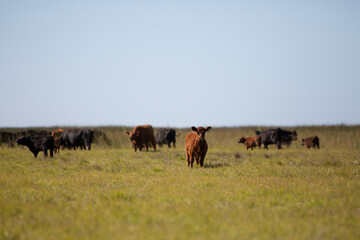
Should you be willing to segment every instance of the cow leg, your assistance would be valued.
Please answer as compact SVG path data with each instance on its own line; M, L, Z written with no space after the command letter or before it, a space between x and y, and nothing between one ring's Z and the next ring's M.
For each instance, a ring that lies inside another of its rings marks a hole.
M156 142L155 141L151 141L151 143L154 149L155 152L156 150Z
M43 148L44 156L45 157L49 156L48 155L47 151L48 149L47 148Z
M203 155L200 159L200 167L203 167L204 161L204 159Z
M264 143L264 149L268 150L267 144L266 146Z
M280 140L277 144L278 149L281 149L281 142Z
M188 166L189 168L190 166L190 155L186 153L186 158Z
M196 164L199 165L200 161L199 163L199 157L195 157Z
M52 148L49 149L50 153L50 157L53 158L53 153L54 149Z
M148 143L145 143L146 152L147 150L148 152L148 147L149 147Z
M170 144L172 143L169 141L167 141L168 147L169 148L172 146Z
M194 157L191 153L190 158L190 164L191 168L193 168L194 158Z
M134 150L136 153L137 149L137 146L135 144L134 146Z
M36 158L38 154L38 151L33 151L34 157Z
M176 146L176 141L174 139L173 144L174 149L176 147L175 144Z

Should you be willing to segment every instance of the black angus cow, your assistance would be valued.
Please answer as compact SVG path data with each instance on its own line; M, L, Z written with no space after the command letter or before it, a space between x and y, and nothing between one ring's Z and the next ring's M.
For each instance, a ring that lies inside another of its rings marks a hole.
M24 136L15 141L20 145L23 145L28 147L30 151L34 154L34 157L38 157L37 156L40 151L44 151L44 156L47 157L48 155L47 150L51 151L50 152L50 157L53 157L54 143L54 138L51 136Z
M283 139L281 142L282 145L286 145L287 147L288 148L289 148L292 142L292 140L289 140ZM260 136L261 132L262 131L256 130L255 129L256 136Z
M84 129L83 131L82 129L83 136L82 134L83 144L81 148L81 150L83 146L84 150L86 150L86 147L90 152L91 148L91 144L93 140L94 134L94 132L92 130L88 129Z
M86 150L86 149L90 150L91 148L91 144L93 139L94 133L92 130L88 129L71 129L63 132L60 136L60 145L69 149L69 151L72 147L75 151L78 146L79 148Z
M169 144L173 143L173 147L175 148L176 142L176 137L180 135L176 135L176 131L174 129L170 128L161 128L157 131L155 139L157 144L158 144L161 148L163 144L167 144L170 149L171 145Z
M273 144L277 144L277 148L281 150L281 144L283 143L287 144L292 141L297 139L297 134L295 130L293 132L281 129L282 128L278 128L274 129L271 129L263 131L259 131L255 130L256 135L260 136L261 138L261 144L265 145L264 146L264 149L268 149L267 145Z

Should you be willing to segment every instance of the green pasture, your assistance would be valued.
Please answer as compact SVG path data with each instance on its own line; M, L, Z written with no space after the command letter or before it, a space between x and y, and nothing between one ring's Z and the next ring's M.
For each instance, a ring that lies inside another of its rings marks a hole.
M272 145L269 150L258 149L246 151L244 145L236 142L242 136L254 136L254 130L262 127L224 128L213 128L206 136L209 148L203 169L196 165L193 169L187 167L184 148L184 138L190 129L178 129L177 148L168 149L166 145L156 151L134 152L125 132L131 128L119 127L97 128L107 134L110 144L98 139L91 151L64 150L54 157L45 159L42 153L36 158L25 148L21 146L10 148L3 144L0 151L0 239L360 239L360 126L320 126L316 127L297 127L298 139L289 147L278 150ZM320 137L320 150L310 149L301 146L301 138L316 135Z

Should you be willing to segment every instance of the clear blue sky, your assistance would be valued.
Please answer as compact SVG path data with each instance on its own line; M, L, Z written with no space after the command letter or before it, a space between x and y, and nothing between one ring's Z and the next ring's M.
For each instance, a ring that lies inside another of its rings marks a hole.
M0 1L0 127L72 125L125 125L150 124L157 126L187 127L193 125L231 126L238 125L267 125L360 124L360 1L329 1Z

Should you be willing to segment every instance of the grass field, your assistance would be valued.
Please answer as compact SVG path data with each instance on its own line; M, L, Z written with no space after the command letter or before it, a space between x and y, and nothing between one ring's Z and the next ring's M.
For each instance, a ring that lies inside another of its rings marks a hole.
M260 149L246 151L244 145L236 142L242 136L254 136L255 127L233 128L213 128L206 136L209 146L204 169L196 166L192 170L187 167L184 150L184 137L191 129L178 129L177 149L160 148L155 152L133 152L125 131L130 128L113 127L101 128L112 141L111 147L101 143L94 145L91 151L62 151L52 159L45 159L41 153L36 160L30 151L22 147L8 148L3 145L0 154L0 239L360 239L360 126L331 126L325 127L297 127L298 138L289 149L276 150L272 145L268 151ZM301 137L320 136L320 150L308 150L301 146Z

